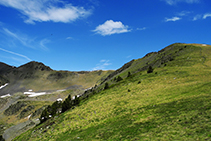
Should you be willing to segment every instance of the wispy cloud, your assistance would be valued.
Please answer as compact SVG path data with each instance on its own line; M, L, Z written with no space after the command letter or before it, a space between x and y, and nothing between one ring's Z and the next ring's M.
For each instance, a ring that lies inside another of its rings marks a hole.
M46 21L61 22L66 23L75 21L75 20L89 16L92 12L91 10L87 10L82 7L73 6L73 5L69 3L69 4L62 2L59 0L34 0L36 1L30 0L1 0L0 3L0 5L4 5L4 6L13 8L21 12L25 17L25 22L28 23L34 24L36 22L48 22Z
M193 17L193 21L200 20L204 19L202 20L204 20L210 17L211 17L211 13L207 13L205 14L198 14Z
M202 0L161 0L164 1L168 4L171 5L176 5L178 3L183 3L181 2L190 4L197 3L198 3Z
M171 18L165 18L165 22L170 22L170 21L174 22L182 19L179 17L173 17Z
M190 14L191 13L193 12L190 11L183 11L176 14L179 16L186 16Z
M111 65L110 60L100 60L100 61L96 66L96 67L91 70L104 70L106 67L107 66Z
M148 28L145 27L141 27L143 28L138 28L135 30L146 30Z
M206 13L205 15L204 13L203 19L205 19L209 17L211 17L211 13Z
M70 40L74 39L72 38L74 37L68 37L65 39Z
M27 60L27 61L31 61L32 60L28 57L24 55L14 52L7 50L6 50L2 48L0 48L0 50L8 53L11 54L21 57Z
M32 47L29 43L30 41L29 39L28 41L27 37L24 37L24 36L13 32L6 28L3 28L3 30L4 34L17 40L22 44L27 47Z
M198 20L202 18L202 15L201 14L197 14L197 15L193 17L193 21L194 21Z
M2 28L2 31L0 28L0 33L4 33L1 35L3 35L7 42L7 44L11 44L11 42L13 46L17 46L19 43L25 47L33 48L34 49L38 47L44 50L48 50L47 46L45 45L51 41L47 39L41 39L31 38L26 35L26 34L19 32L15 32L10 30L6 28Z
M132 56L133 55L129 55L125 58L131 58Z
M107 20L106 22L96 27L95 31L94 29L93 31L103 36L115 34L130 32L131 30L130 31L128 26L123 24L122 22L118 21L114 22L113 20Z
M46 44L50 42L50 40L46 39L44 39L40 41L40 45L43 50L48 50L48 47L47 49Z

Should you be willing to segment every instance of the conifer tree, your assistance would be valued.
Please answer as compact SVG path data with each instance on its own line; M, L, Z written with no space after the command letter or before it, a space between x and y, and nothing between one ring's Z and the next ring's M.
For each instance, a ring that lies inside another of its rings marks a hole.
M122 80L124 80L119 76L118 75L116 82L118 82Z
M130 71L129 70L127 77L130 77L131 75Z
M104 89L108 89L109 87L108 83L106 81Z
M151 67L150 65L147 71L147 73L152 73L153 71L152 65Z

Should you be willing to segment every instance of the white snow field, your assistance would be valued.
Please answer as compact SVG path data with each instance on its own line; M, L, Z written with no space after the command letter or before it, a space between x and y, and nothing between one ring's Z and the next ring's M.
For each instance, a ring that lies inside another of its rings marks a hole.
M44 92L37 92L39 93L33 92L25 92L23 93L29 96L27 97L33 97L47 94L51 94L50 93Z
M12 95L9 94L7 94L0 97L1 98L7 97Z
M7 83L4 85L0 86L0 90L1 89L7 86L9 84Z

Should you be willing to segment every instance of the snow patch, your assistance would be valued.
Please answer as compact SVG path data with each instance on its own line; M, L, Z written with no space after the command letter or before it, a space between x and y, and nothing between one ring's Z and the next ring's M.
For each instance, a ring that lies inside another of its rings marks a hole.
M9 94L7 94L0 97L1 98L7 97L12 95Z
M93 88L91 87L86 89L84 90L86 91L91 90Z
M33 92L25 92L23 93L28 95L28 97L31 97L40 96L43 95L50 94L52 93L42 92L37 93Z
M58 98L57 101L62 101L62 98Z
M1 89L7 86L9 84L7 83L4 85L0 86L0 90Z
M30 114L30 115L25 118L25 119L29 119L30 118L32 114Z
M73 100L77 97L77 98L81 96L80 95L76 95L76 96L73 96L72 99Z
M57 92L62 92L66 90L64 89L62 90L57 90Z

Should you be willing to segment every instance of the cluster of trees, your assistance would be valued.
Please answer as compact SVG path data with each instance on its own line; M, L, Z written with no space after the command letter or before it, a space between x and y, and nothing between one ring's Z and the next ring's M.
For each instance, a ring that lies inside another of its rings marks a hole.
M40 117L40 119L41 123L47 120L52 117L53 117L70 109L74 109L75 106L79 105L80 101L80 98L77 96L76 95L74 99L71 99L71 95L69 95L65 100L65 101L61 102L63 101L57 101L55 102L51 105L50 105L46 108L43 111ZM119 76L114 78L114 81L118 82L124 80ZM147 71L147 73L152 73L153 71L153 69L150 65ZM107 83L106 81L104 88L104 89L108 89L109 87L108 81ZM129 71L127 77L131 77L132 76L130 72ZM142 82L140 81L137 83L139 84ZM92 90L93 89L89 90L92 91ZM130 90L127 91L130 92Z
M75 99L71 99L71 95L69 95L68 98L66 98L64 102L60 101L56 101L51 105L50 105L44 109L40 117L40 123L42 123L51 118L52 117L53 117L70 109L72 109L76 106L79 105L80 101L80 98L76 96L75 95Z
M76 106L79 105L80 101L80 98L77 96L74 97L76 98L72 100L70 95L69 94L68 98L66 98L64 102L62 104L62 112L64 112L68 110L68 109L72 109Z

